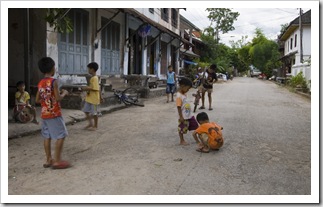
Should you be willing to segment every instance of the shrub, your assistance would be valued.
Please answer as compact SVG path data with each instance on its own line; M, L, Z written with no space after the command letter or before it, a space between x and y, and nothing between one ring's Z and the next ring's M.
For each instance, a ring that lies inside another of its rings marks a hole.
M294 88L307 88L307 82L304 76L303 77L303 73L302 71L300 72L295 76L294 76L290 79L288 83L289 85L290 86Z

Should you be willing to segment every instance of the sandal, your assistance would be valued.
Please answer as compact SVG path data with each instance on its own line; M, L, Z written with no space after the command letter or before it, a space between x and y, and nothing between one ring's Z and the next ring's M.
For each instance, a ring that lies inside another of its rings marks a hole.
M206 109L204 108L206 107L202 106L198 109Z
M47 168L51 167L54 161L53 159L49 162L51 163L47 163L43 164L44 169L45 168Z
M202 149L204 148L200 149L199 148L195 150L202 153L209 153L208 149L207 151L206 151Z
M69 162L65 161L59 161L61 162L52 165L52 169L65 169L69 167L70 167L70 166Z
M209 108L210 111L214 109L213 108Z

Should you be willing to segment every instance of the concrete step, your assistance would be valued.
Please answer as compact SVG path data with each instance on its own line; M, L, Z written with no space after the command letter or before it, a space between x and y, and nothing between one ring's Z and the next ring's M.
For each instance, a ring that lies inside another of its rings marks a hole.
M84 95L81 93L72 93L64 98L61 102L61 107L67 109L74 109L81 110L83 106L83 100ZM148 89L150 88L145 88L141 90L139 90L140 96L140 98L153 98L163 96L166 94L166 88L162 88L158 87L159 88ZM112 91L105 91L103 95L102 96L104 101L100 105L100 107L107 107L115 105L120 104L118 99L114 94ZM121 90L123 89L118 89Z

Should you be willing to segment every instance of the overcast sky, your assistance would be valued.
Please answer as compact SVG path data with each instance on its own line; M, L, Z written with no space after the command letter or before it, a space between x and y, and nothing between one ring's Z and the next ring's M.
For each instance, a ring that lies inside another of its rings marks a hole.
M235 30L227 33L220 36L222 42L228 45L230 40L236 41L242 38L242 36L248 35L247 41L251 41L254 36L254 32L257 27L261 29L266 37L270 39L276 39L278 34L280 33L281 25L284 24L289 23L299 16L299 8L293 8L229 8L234 12L239 12L240 14L237 19L234 23ZM210 22L207 17L208 13L204 8L188 8L185 10L180 10L180 14L182 15L202 30L210 25ZM302 8L303 14L311 8Z

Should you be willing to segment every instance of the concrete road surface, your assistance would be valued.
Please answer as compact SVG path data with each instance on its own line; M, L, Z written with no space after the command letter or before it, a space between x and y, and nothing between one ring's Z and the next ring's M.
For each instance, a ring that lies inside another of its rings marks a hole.
M271 82L249 78L234 78L233 81L214 85L213 100L213 111L203 110L209 114L210 120L216 122L224 127L224 146L218 151L213 151L207 154L196 152L196 146L190 132L184 137L191 145L180 147L177 129L177 110L174 103L166 103L166 97L150 99L145 102L145 107L131 107L99 117L99 130L92 132L81 129L88 123L82 122L68 126L69 135L64 145L63 158L71 162L73 167L63 170L44 169L42 165L45 160L41 134L9 140L9 195L311 195L311 109L310 100L293 93ZM193 100L192 93L197 89L191 89L188 96Z

